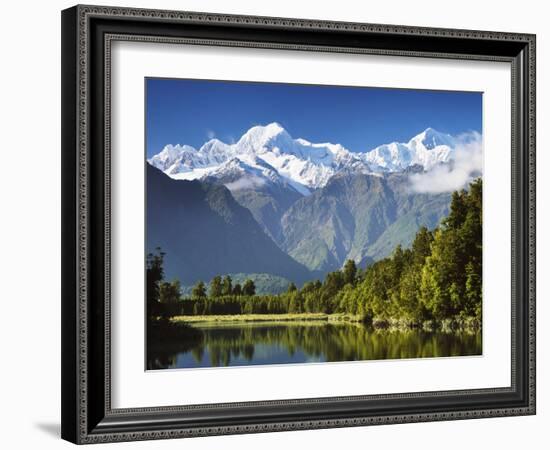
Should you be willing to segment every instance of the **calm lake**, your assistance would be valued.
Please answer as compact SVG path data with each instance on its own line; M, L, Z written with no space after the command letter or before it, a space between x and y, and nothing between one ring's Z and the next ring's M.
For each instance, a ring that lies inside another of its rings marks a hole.
M309 322L253 322L205 323L192 325L202 332L202 337L191 342L177 342L168 346L148 348L148 369L187 368L273 364L328 362L411 358L480 355L482 351L481 331L441 332L429 332L417 330L375 330L356 323Z

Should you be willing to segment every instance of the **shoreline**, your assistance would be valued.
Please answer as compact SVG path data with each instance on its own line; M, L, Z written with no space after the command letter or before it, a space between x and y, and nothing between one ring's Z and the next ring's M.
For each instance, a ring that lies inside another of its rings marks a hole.
M355 315L339 313L335 314L317 313L287 313L283 314L252 314L220 315L181 315L172 317L171 321L175 323L189 323L187 324L210 322L278 322L311 321L344 322L362 322L362 317L359 315Z
M415 322L405 319L385 319L377 318L367 321L360 315L340 313L329 314L325 313L287 313L285 314L248 314L226 315L181 315L172 317L170 321L175 324L185 324L190 325L197 324L271 322L279 323L290 322L314 322L363 324L379 330L397 330L416 329L426 331L436 331L481 330L481 321L473 317L458 317L439 320L428 320L421 322Z

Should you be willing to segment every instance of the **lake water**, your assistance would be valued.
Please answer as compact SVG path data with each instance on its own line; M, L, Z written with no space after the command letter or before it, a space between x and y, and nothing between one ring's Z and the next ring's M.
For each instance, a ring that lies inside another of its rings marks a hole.
M334 323L320 322L246 322L218 323L193 325L202 332L202 337L191 342L175 342L170 345L157 348L149 348L148 361L148 369L216 367L273 364L304 363L437 357L480 355L482 350L480 331L474 332L465 331L448 333L439 331L431 332L416 330L377 330L355 323Z

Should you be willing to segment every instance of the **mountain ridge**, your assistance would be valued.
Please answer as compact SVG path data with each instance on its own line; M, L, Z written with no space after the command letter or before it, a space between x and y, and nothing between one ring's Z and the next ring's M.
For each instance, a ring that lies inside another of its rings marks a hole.
M236 159L246 163L249 167L261 170L268 166L276 176L288 183L297 191L303 195L308 195L314 190L326 185L333 176L344 171L359 173L389 173L403 171L414 165L419 165L426 171L441 163L446 163L453 159L455 147L461 143L462 139L428 128L405 143L394 142L376 147L366 152L353 152L339 144L327 143L314 143L302 138L294 138L279 124L274 122L264 126L253 126L235 144L227 144L217 139L211 139L201 146L198 150L188 145L167 145L157 154L147 160L150 164L176 179L201 179L214 176L229 160Z
M300 199L291 206L281 218L282 240L279 244L284 251L311 270L325 272L341 268L347 259L352 259L362 265L386 256L398 244L405 246L409 245L419 227L426 226L432 230L447 213L451 194L426 194L411 192L408 188L408 173L395 173L381 177L370 174L338 175L332 178L326 186L316 191L311 195Z

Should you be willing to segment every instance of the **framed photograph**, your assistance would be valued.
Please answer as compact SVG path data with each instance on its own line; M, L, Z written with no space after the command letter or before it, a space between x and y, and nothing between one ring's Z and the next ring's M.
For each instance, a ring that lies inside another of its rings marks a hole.
M62 12L62 278L62 437L78 444L535 414L535 35L89 6L76 6Z

